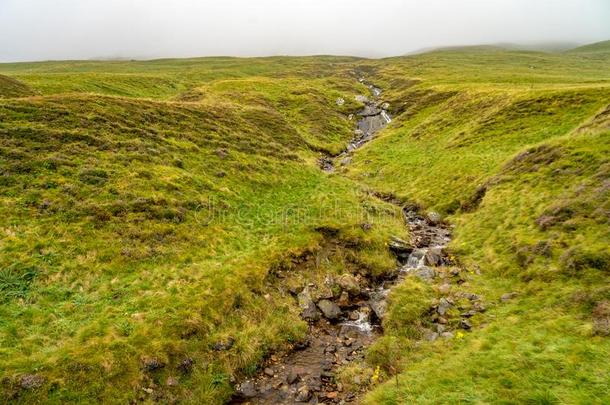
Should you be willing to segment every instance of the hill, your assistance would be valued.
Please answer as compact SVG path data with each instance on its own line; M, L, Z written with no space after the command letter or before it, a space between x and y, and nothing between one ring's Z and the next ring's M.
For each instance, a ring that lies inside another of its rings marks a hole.
M307 288L324 290L327 280L351 273L374 281L395 277L396 259L388 248L389 240L410 240L399 208L433 212L452 228L453 239L445 253L447 262L427 281L410 274L390 291L381 336L367 351L366 360L354 360L332 373L345 392L368 389L364 403L463 402L603 403L610 401L607 356L610 350L609 230L610 202L610 54L571 52L553 54L483 47L445 50L418 55L377 60L331 57L289 58L212 58L126 62L54 62L0 65L0 72L40 96L23 99L18 91L0 99L0 242L0 394L15 403L167 402L222 403L229 401L239 381L264 371L265 364L308 341L308 324L301 319L297 293ZM392 122L330 174L318 169L319 157L339 154L354 135L354 115L365 106L357 95L369 94L360 77L384 90L378 102L387 102Z
M569 52L576 53L606 53L610 52L610 40L608 41L604 41L575 48L570 50Z
M24 97L33 95L34 93L31 88L17 80L11 78L0 74L0 98Z

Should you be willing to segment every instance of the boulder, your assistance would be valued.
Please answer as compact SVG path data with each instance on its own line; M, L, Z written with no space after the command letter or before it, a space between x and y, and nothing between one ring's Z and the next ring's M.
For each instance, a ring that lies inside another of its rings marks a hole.
M353 275L349 274L343 274L338 279L337 283L341 288L342 290L347 292L353 297L359 295L361 291L359 283L357 279Z
M382 299L375 299L378 297L373 296L369 302L369 305L371 309L377 318L381 320L384 316L386 312L387 306L386 301Z
M320 319L320 315L312 298L308 287L305 287L297 296L298 304L301 311L301 317L306 320L310 321L314 321Z
M338 318L341 314L341 310L338 305L333 302L329 300L322 300L318 302L318 307L322 312L325 318L330 320L334 320Z
M504 294L503 294L500 299L502 302L506 302L518 296L518 293L516 292L512 292Z
M390 250L394 253L401 262L406 262L413 250L413 247L407 242L401 239L396 237L392 237L388 245Z

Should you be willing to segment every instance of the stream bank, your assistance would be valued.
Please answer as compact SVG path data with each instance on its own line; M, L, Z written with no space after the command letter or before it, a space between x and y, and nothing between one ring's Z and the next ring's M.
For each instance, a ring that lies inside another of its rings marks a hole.
M365 390L366 383L360 391L346 389L337 381L336 373L341 367L364 360L366 348L382 335L382 321L385 315L387 298L393 286L406 277L413 275L430 283L440 272L436 268L452 264L444 249L450 241L451 231L434 212L423 216L415 207L402 207L399 201L383 198L388 202L400 206L410 237L409 242L395 237L389 243L389 248L398 261L396 271L381 279L373 279L347 273L333 278L328 277L323 286L308 284L299 291L295 291L295 298L301 310L301 317L308 322L308 333L305 341L295 345L294 350L283 357L272 356L256 376L237 385L233 404L254 404L335 403L342 404L355 401ZM382 91L373 85L368 85L373 97L359 96L365 107L359 114L360 118L352 140L344 152L334 157L326 156L319 161L322 170L333 171L336 162L342 165L348 164L353 152L372 139L376 133L391 121L384 104L377 100ZM444 330L439 333L430 329L426 339L437 339ZM432 310L437 313L438 306Z

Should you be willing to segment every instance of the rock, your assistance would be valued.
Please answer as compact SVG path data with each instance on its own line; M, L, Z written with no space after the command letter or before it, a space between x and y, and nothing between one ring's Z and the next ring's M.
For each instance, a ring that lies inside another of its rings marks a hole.
M183 374L189 374L192 370L194 364L194 360L190 357L186 357L179 363L177 367L179 371Z
M470 330L472 327L471 323L466 319L462 319L460 322L460 327L465 330Z
M436 276L436 271L432 268L426 266L422 266L422 267L416 269L414 272L415 275L424 281L429 282L433 281L433 280Z
M361 290L357 278L350 274L344 274L339 277L337 282L343 291L347 291L352 297L359 295Z
M225 341L221 341L217 342L213 345L213 350L218 351L224 351L228 350L232 348L236 340L232 337L228 337Z
M361 377L358 375L357 375L353 377L353 380L354 384L359 385L361 384Z
M453 305L453 304L444 297L440 299L437 311L439 315L444 316Z
M142 368L146 371L151 372L162 368L166 365L165 364L155 357L146 357L142 359Z
M440 214L434 211L429 211L426 215L426 220L432 225L437 225L441 222L442 218Z
M304 386L299 389L297 393L296 400L298 402L308 402L311 397L311 393L308 387Z
M366 96L362 95L356 95L355 97L356 101L363 103L364 103L368 102L368 98Z
M348 120L352 121L350 120L353 120L354 116L354 114L349 114L348 119Z
M445 339L450 339L454 337L454 334L451 332L444 332L440 335Z
M397 256L397 258L403 262L406 262L413 250L413 247L407 242L401 239L396 237L392 237L388 245L390 250Z
M345 100L342 98L340 97L336 99L336 102L337 106L341 106L345 104Z
M240 397L245 398L252 398L256 396L257 394L256 386L255 386L254 382L250 381L245 381L245 382L237 386L236 390L236 394Z
M346 156L340 161L340 165L343 166L345 166L351 163L352 159L352 157L350 156Z
M291 385L297 382L299 378L299 376L297 372L293 369L291 369L286 376L286 382L290 385Z
M438 287L438 290L441 295L442 294L446 295L447 294L451 291L451 285L447 283L445 283Z
M361 223L361 227L364 231L368 231L371 230L373 226L371 225L373 224L367 223L363 223L362 225Z
M227 157L229 153L227 149L223 148L218 148L220 149L216 149L215 153L219 158L223 159Z
M41 387L46 381L45 377L39 375L33 374L26 374L21 376L19 384L21 388L28 390L33 390Z
M334 399L337 398L338 394L336 391L331 391L333 392L327 392L326 394L326 398L330 399Z
M325 318L332 320L337 319L341 314L341 310L338 305L328 300L322 300L318 302L318 307L322 312Z
M347 292L343 291L338 301L338 305L343 308L350 306L349 294Z
M518 293L516 292L512 292L504 294L503 294L500 299L502 302L506 302L518 296Z
M301 310L301 317L306 320L311 321L319 320L320 316L319 312L316 307L316 306L311 297L308 286L297 295L298 304Z
M441 324L437 324L436 327L438 335L439 334L441 334L446 331L446 327L445 326Z
M594 335L606 336L610 336L610 302L606 301L602 301L595 306L592 312L593 330Z
M169 376L166 380L166 385L169 386L177 386L179 383L177 379L175 377Z
M442 252L440 248L431 248L426 251L426 253L424 259L424 263L429 266L437 266L442 264Z
M355 321L359 319L360 313L356 310L351 312L350 311L349 318L350 320Z
M434 341L439 338L439 334L435 332L430 331L424 335L424 339L428 341Z
M371 309L377 318L381 320L384 316L386 312L387 306L386 302L383 299L383 297L379 297L373 296L369 302L369 305Z
M273 369L272 369L268 367L264 369L264 374L270 377L273 377L275 373L274 373Z
M390 104L388 102L384 102L381 106L382 109L384 110L388 110L390 108Z

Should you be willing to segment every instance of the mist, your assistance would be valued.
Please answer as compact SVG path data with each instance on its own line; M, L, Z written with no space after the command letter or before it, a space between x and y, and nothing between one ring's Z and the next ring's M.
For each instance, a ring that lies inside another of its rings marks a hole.
M479 44L513 43L527 45L574 43L581 44L610 39L610 0L432 0L423 1L409 0L233 0L211 1L180 0L0 0L0 62L43 60L183 57L221 55L244 56L336 54L372 57L394 56L432 47Z

